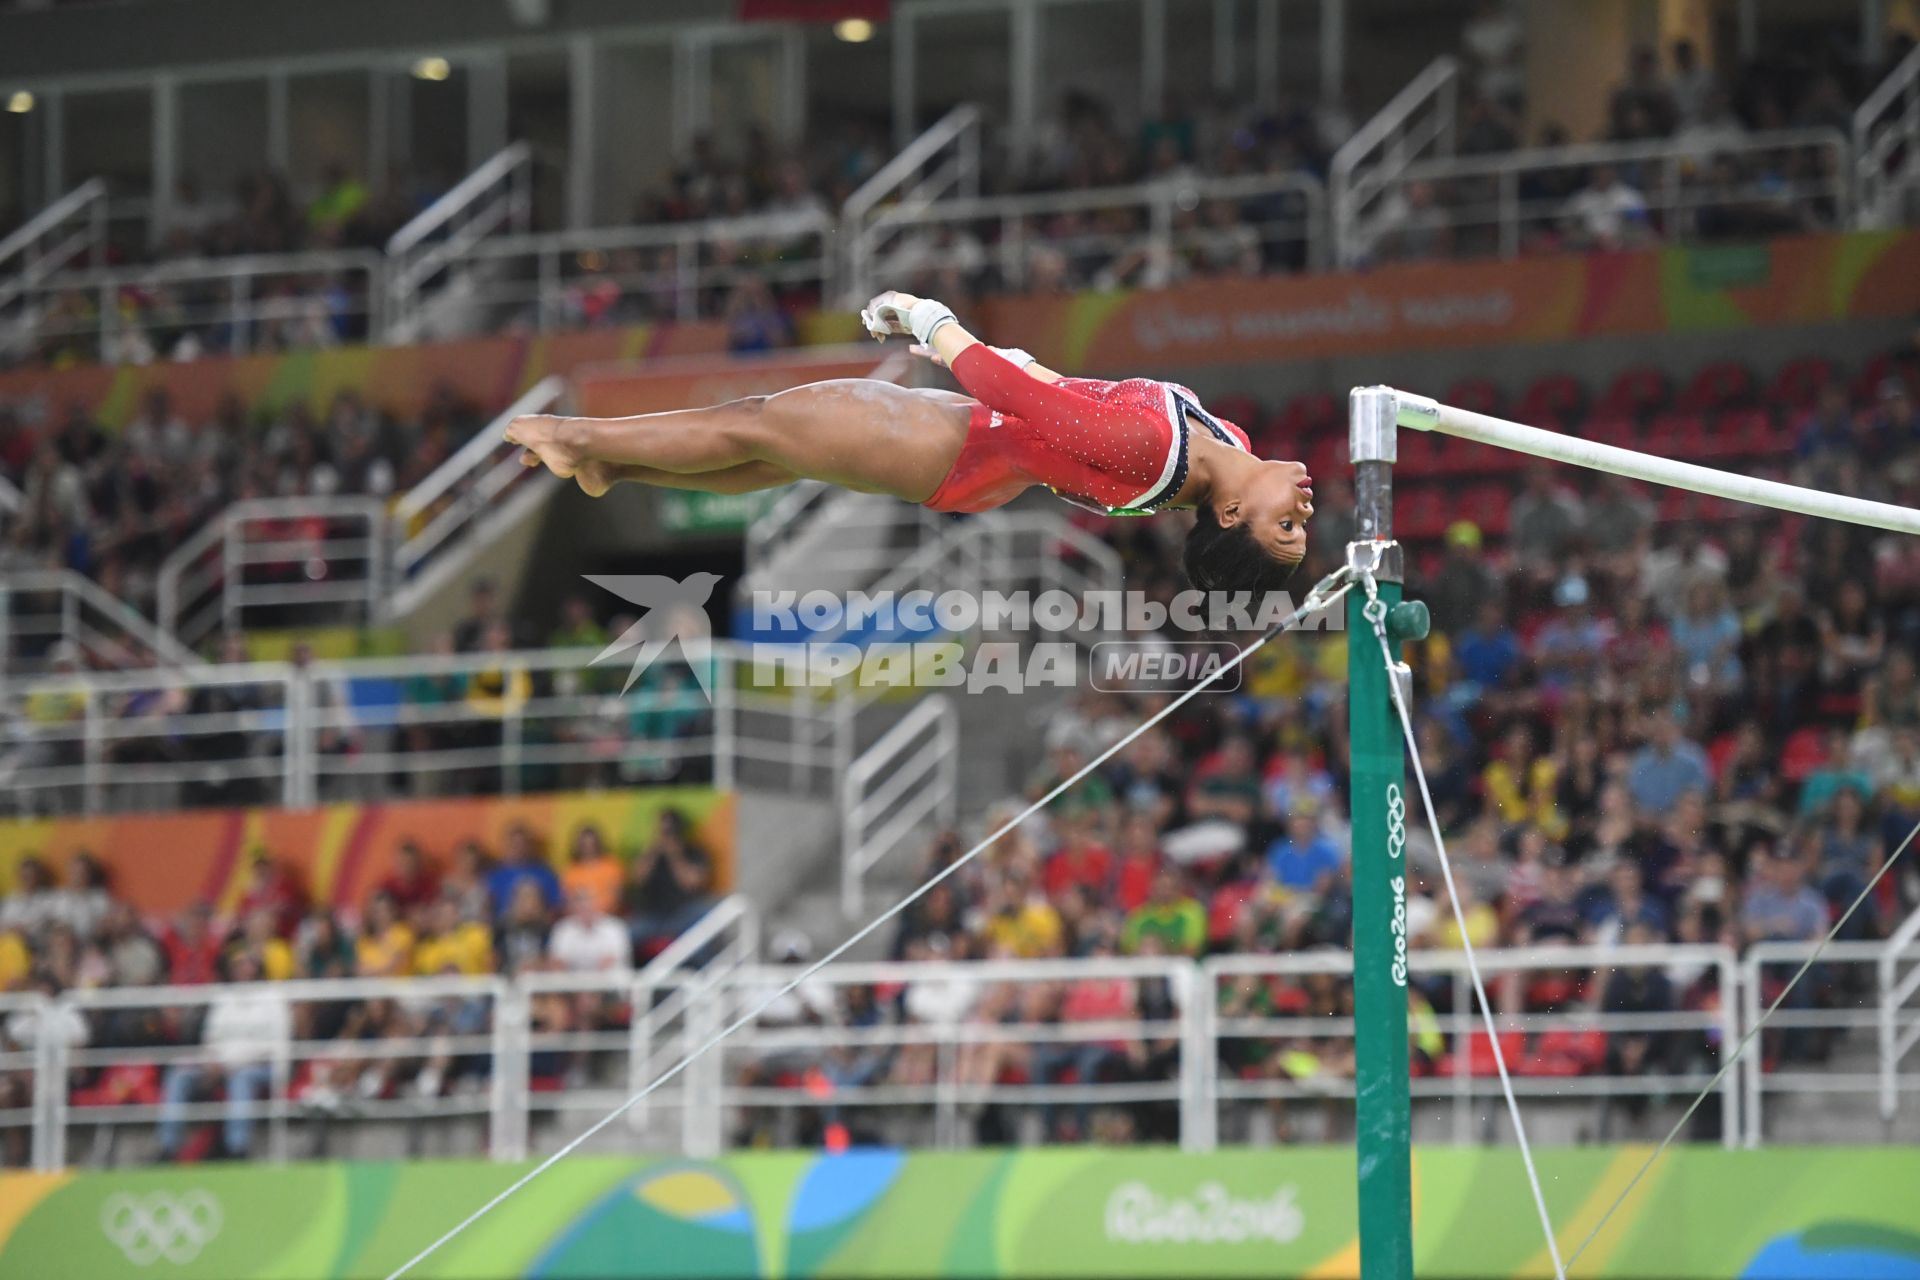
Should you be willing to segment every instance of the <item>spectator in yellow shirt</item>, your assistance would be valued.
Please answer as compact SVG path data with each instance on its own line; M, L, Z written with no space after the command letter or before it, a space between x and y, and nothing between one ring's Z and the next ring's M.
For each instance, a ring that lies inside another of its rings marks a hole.
M473 919L461 920L455 899L444 895L427 907L425 930L413 949L412 970L420 975L458 974L472 976L488 974L494 971L492 935L488 928Z
M10 928L0 933L0 993L23 989L31 970L31 958L23 934L17 929Z
M1551 755L1535 755L1531 732L1524 723L1515 723L1505 732L1501 754L1482 771L1482 789L1488 804L1506 824L1533 823L1552 839L1562 839L1567 825L1557 807L1557 767Z
M356 947L356 961L359 975L366 977L410 976L413 972L413 957L416 941L414 931L399 919L397 905L390 894L377 889L370 899Z
M466 692L466 704L478 714L503 718L521 710L532 696L532 680L525 667L503 664L477 671L469 679ZM511 631L504 622L489 623L483 634L482 649L487 652L504 654L512 649Z
M1477 950L1498 946L1500 927L1499 916L1489 904L1477 898L1471 878L1458 876L1456 881L1461 892L1460 903L1467 927L1466 936ZM1435 895L1437 912L1433 934L1436 945L1441 949L1463 950L1463 936L1442 884Z
M295 959L292 947L275 933L276 918L272 908L263 906L248 912L243 925L241 948L252 953L262 979L266 981L286 981L295 975Z
M1060 955L1065 931L1059 913L1043 897L1034 891L1031 873L1023 864L1008 867L982 930L992 947L1022 958Z

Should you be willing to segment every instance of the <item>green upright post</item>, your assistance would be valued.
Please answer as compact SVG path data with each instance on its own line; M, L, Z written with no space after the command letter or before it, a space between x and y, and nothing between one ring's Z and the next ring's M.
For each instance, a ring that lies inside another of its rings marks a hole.
M1407 991L1405 828L1407 805L1404 784L1403 741L1377 636L1365 613L1368 597L1358 588L1347 595L1350 738L1356 1071L1356 1142L1361 1280L1409 1280L1413 1277ZM1350 404L1350 445L1355 468L1356 528L1348 563L1371 564L1378 544L1391 541L1391 469L1396 457L1395 397L1391 389L1354 388ZM1402 559L1398 546L1387 546L1375 573L1382 605L1390 609L1401 599Z

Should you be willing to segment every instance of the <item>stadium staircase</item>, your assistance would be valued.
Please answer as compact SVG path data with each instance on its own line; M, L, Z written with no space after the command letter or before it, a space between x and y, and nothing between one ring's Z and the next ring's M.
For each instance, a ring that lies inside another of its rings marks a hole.
M1859 199L1858 219L1863 227L1884 228L1910 224L1920 213L1920 47L1906 55L1855 112L1852 131Z
M793 865L793 891L768 901L774 929L796 929L818 943L836 939L909 891L920 878L924 853L935 833L964 821L967 835L1030 774L1049 717L1073 691L1050 687L1016 691L988 687L959 696L860 689L842 701L843 717L835 745L840 793L835 841L807 846L784 833L781 845ZM1118 590L1121 570L1110 549L1061 515L1057 505L1038 499L979 517L952 520L889 501L878 507L859 495L796 490L750 532L745 590L866 592L875 597L917 589L940 591ZM813 642L972 641L991 638L979 632L905 634L899 629L839 622L798 635L773 635L743 616L740 630L762 640L805 638ZM868 959L883 956L891 936L884 930L851 953ZM1103 635L1092 631L1073 637L1088 644ZM739 607L750 614L753 597L743 593Z

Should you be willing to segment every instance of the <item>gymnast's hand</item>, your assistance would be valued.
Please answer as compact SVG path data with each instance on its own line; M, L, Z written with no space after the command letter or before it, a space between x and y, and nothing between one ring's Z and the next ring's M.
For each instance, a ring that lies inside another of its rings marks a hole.
M885 291L874 297L861 313L861 322L872 337L881 341L894 336L910 336L913 332L910 320L910 311L921 300L913 295L898 291Z

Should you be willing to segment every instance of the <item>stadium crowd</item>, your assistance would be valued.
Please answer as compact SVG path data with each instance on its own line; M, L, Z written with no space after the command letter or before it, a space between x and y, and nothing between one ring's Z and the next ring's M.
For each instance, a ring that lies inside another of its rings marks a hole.
M356 495L386 498L409 490L466 443L485 420L444 383L430 394L417 420L402 422L371 407L354 391L341 391L322 416L296 398L277 411L257 410L230 393L210 420L193 420L177 412L165 390L153 390L123 429L109 432L78 402L65 407L65 416L32 425L21 407L0 400L0 475L22 493L22 501L0 527L0 566L69 569L95 580L119 599L152 617L159 569L166 556L238 500ZM328 520L306 516L254 527L256 540L288 549L286 560L262 561L241 570L263 582L294 579L308 572L298 547L324 539L331 529Z
M591 824L571 831L563 858L552 858L541 834L517 824L497 852L471 840L449 849L430 848L431 832L400 842L387 872L357 903L316 901L292 861L264 848L254 852L245 885L228 909L201 898L167 919L151 916L117 893L100 860L81 852L59 869L32 855L19 862L0 905L0 993L268 982L306 979L626 972L656 955L715 902L715 866L681 813L668 808L643 846L619 851ZM157 1065L136 1053L74 1071L67 1085L74 1105L161 1106L158 1146L161 1159L239 1157L257 1149L251 1104L270 1088L274 1047L286 1038L341 1042L418 1041L410 1053L344 1055L304 1061L289 1084L289 1095L314 1116L355 1115L363 1104L398 1098L426 1100L482 1089L490 1066L486 1055L456 1052L458 1037L485 1033L493 1014L486 998L287 1000L269 992L237 987L203 1007L111 1007L43 1020L30 1009L0 1019L0 1054L31 1051L47 1036L76 1049L138 1050L201 1044L208 1060ZM540 1031L592 1030L624 1024L628 1012L618 1000L549 998L536 1001L532 1024ZM0 1114L30 1105L32 1075L0 1069ZM537 1054L534 1074L579 1082L585 1054ZM26 1163L26 1129L0 1126L0 1165ZM187 1105L209 1098L227 1103L219 1127L190 1125Z
M1698 504L1660 505L1628 483L1531 467L1497 481L1501 504L1472 482L1420 473L1403 458L1409 516L1435 491L1447 516L1430 538L1406 531L1436 632L1414 655L1421 754L1456 864L1467 931L1478 945L1793 941L1820 937L1861 893L1920 816L1920 566L1912 552L1853 527ZM1241 694L1202 700L1145 737L1050 810L1045 821L934 891L903 919L892 953L902 959L1302 952L1348 945L1342 639L1304 635L1262 651ZM670 937L707 896L706 872L665 833L626 867L578 832L557 874L528 835L515 836L497 868L480 849L399 852L396 877L364 901L314 909L281 862L265 857L230 917L200 907L177 920L143 920L92 862L22 870L0 903L0 988L35 989L363 973L524 971L594 947L613 965ZM1731 378L1686 414L1669 413L1694 395L1636 374L1602 395L1547 377L1558 419L1584 431L1616 411L1655 448L1756 440L1768 452L1741 465L1849 493L1913 504L1920 495L1920 330L1910 343L1847 373L1819 359L1796 362L1766 386ZM979 985L948 980L804 992L777 1013L795 1023L878 1027L1165 1020L1182 996L1160 979ZM926 1082L937 1061L918 1045L775 1054L745 1068L749 1082L812 1090L799 1133L747 1115L749 1136L786 1139L862 1125L867 1109L835 1106L835 1089ZM1072 1045L1014 1037L964 1055L968 1082L1165 1083L1177 1046L1156 1036ZM1720 995L1699 966L1674 964L1501 983L1504 1009L1710 1010ZM1509 1057L1536 1074L1679 1072L1713 1061L1710 1036L1666 1033L1519 1038ZM483 1057L450 1051L370 1065L345 1059L299 1084L320 1112L362 1097L437 1096L486 1070ZM4 1026L15 1048L45 1033L101 1046L221 1039L258 1046L272 1008L238 996L220 1024L98 1016L41 1029L30 1016ZM1153 697L1090 695L1049 718L1035 796L1141 719ZM1338 1083L1353 1067L1339 1036L1246 1037L1225 1046L1222 1067L1250 1080ZM305 1012L320 1039L466 1034L485 1023L484 1010L348 1004ZM1100 524L1139 589L1164 596L1178 589L1179 519ZM1352 998L1342 981L1235 981L1213 995L1224 1014L1341 1014ZM1059 1137L1168 1137L1171 1104L1046 1107L1044 1124ZM1461 936L1424 841L1413 838L1408 932L1414 945L1456 946ZM212 1075L134 1066L90 1072L76 1087L183 1103L216 1087ZM1414 982L1415 1063L1436 1073L1485 1047L1446 1041L1431 1020L1455 1007L1452 984ZM514 635L496 593L483 586L443 648L503 651L544 638ZM1304 582L1329 568L1352 529L1351 491L1327 468ZM1877 937L1920 901L1911 867L1869 892L1841 936ZM505 661L480 688L407 687L410 703L477 697L496 708L531 693L532 678ZM161 404L114 449L195 454L196 433L173 430ZM1841 1007L1860 995L1847 967L1819 966L1793 1000ZM1835 1033L1799 1030L1766 1037L1768 1061L1817 1061ZM617 1025L623 1010L543 1001L540 1026ZM580 600L547 641L590 646L609 634ZM1016 1132L1014 1108L970 1105L971 1132L984 1139ZM1315 1114L1292 1105L1268 1113L1277 1133L1298 1132ZM552 1079L590 1069L584 1055L542 1055ZM556 772L533 789L632 780ZM211 1137L182 1123L168 1131L175 1154ZM228 1097L243 1101L261 1082L227 1073ZM789 936L772 958L802 959L810 944ZM962 847L950 834L934 842L933 867ZM601 886L591 905L570 890L569 877ZM219 792L185 799L232 804L262 797ZM500 775L484 769L464 790L490 790ZM229 1147L252 1140L236 1109Z
M1536 466L1496 537L1463 517L1446 527L1442 547L1416 546L1416 596L1431 603L1435 631L1413 656L1419 750L1453 860L1467 935L1477 947L1790 942L1818 941L1860 899L1839 937L1877 938L1920 904L1915 865L1867 887L1920 819L1920 561L1854 527L1743 511L1714 525L1666 520L1646 492L1606 477L1579 488ZM1196 700L909 910L893 941L903 960L1299 953L1350 947L1352 915L1346 811L1345 638L1298 635L1255 656L1241 694ZM1164 980L1094 977L1055 983L923 982L789 1003L790 1020L848 1025L1049 1024L1165 1016L1178 997ZM1911 502L1920 487L1920 421L1908 389L1920 347L1876 364L1875 399L1857 409L1831 380L1790 417L1797 478L1846 492ZM1508 976L1493 987L1502 1012L1711 1013L1721 997L1709 966L1693 961ZM1702 1032L1555 1032L1502 1036L1507 1059L1534 1076L1711 1073L1722 1045ZM962 1084L1168 1082L1179 1052L1171 1037L1079 1044L1000 1042L963 1051ZM756 1115L757 1133L811 1141L861 1121L830 1103L836 1086L925 1083L930 1049L844 1049L769 1060L753 1078L814 1089L825 1101L810 1125L783 1131ZM1165 701L1092 692L1046 720L1047 758L1026 792L1040 796ZM1352 1078L1352 1039L1340 1034L1229 1038L1221 1067L1248 1081L1292 1081L1306 1091ZM1234 979L1213 994L1222 1017L1352 1016L1350 983L1318 976ZM1457 1008L1452 978L1415 975L1410 993L1415 1071L1446 1074L1463 1053L1474 1076L1493 1072L1483 1035L1449 1043L1434 1018ZM1458 949L1462 935L1418 811L1409 813L1409 946ZM1051 1137L1177 1139L1172 1103L1046 1108ZM1178 521L1110 522L1131 583L1165 599L1180 589ZM1305 581L1331 569L1352 528L1351 488L1324 482ZM1788 998L1788 1009L1854 1007L1868 985L1857 968L1820 964ZM1338 1136L1352 1111L1293 1100L1263 1116L1273 1132ZM1767 1064L1824 1061L1842 1033L1794 1028L1762 1039ZM967 1114L980 1141L1010 1140L1018 1108L972 1105ZM1645 1101L1623 1097L1600 1107L1600 1130L1645 1118ZM952 833L936 840L923 874L943 869L964 846ZM1792 969L1765 973L1770 1000Z
M1366 213L1364 259L1375 262L1734 240L1840 226L1850 174L1839 152L1806 134L1755 148L1756 135L1819 130L1850 137L1853 108L1912 47L1912 35L1893 31L1885 60L1866 67L1847 48L1787 46L1719 67L1690 40L1635 48L1605 104L1603 126L1587 139L1548 119L1526 136L1524 28L1512 4L1488 0L1463 28L1458 49L1464 68L1452 134L1464 160L1567 147L1576 142L1667 144L1664 158L1603 163L1585 157L1523 165L1509 194L1494 175L1391 178ZM875 264L894 285L956 303L983 292L1164 287L1187 279L1244 277L1315 269L1308 197L1295 187L1206 195L1202 180L1300 176L1325 181L1331 157L1358 124L1347 105L1287 95L1268 107L1175 90L1161 116L1140 120L1083 90L1067 90L1030 138L997 130L984 150L983 194L1081 193L1146 185L1175 194L1158 226L1151 196L1027 216L937 223L884 244ZM476 320L487 327L632 325L695 313L728 321L742 350L787 345L797 313L820 305L831 237L823 233L851 193L889 159L877 123L854 115L785 148L764 123L748 123L729 144L697 136L659 184L635 201L629 224L664 229L722 220L687 253L671 241L563 257L556 296L527 301L549 286L532 281ZM119 289L105 317L94 288L54 294L37 324L38 347L11 355L57 364L96 357L127 364L225 351L308 348L364 338L370 313L364 274L334 264L260 277L242 319L226 313L228 282L212 277L174 283L159 277ZM279 174L249 175L227 201L208 200L191 176L182 180L166 225L139 243L115 241L114 260L171 262L308 249L374 249L450 182L393 175L384 183L334 167L300 204Z
M247 272L242 289L216 272L133 271L110 295L88 284L46 294L32 330L32 349L0 353L10 359L59 367L95 361L136 365L230 353L305 350L367 340L375 299L369 296L370 277L346 258L284 257L341 251L382 252L389 237L432 200L446 184L409 179L397 173L379 188L337 164L326 171L304 203L295 198L285 177L276 173L247 174L225 200L210 197L192 175L181 178L164 220L147 235L111 234L95 267L162 267L214 260L283 257L271 269Z

